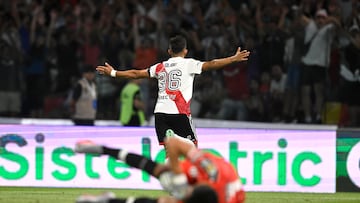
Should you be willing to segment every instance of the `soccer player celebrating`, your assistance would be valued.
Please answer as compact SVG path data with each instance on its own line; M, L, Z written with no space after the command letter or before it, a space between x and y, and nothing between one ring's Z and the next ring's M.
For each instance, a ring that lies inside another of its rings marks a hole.
M82 195L77 199L77 203L175 203L179 202L188 203L242 203L245 199L245 194L237 172L231 164L223 159L212 154L198 149L193 143L188 140L176 135L172 130L167 130L166 134L165 144L169 147L168 152L169 164L163 164L157 163L143 156L128 152L122 149L115 149L100 145L95 144L90 141L84 141L76 143L75 152L80 153L89 153L99 155L108 155L125 162L130 166L140 169L159 179L163 188L172 195L167 196L163 196L156 199L143 197L139 198L130 197L123 199L114 197L116 196L109 192L99 196ZM183 156L185 159L178 159Z
M131 70L119 71L115 70L112 66L107 63L103 66L97 66L96 70L102 74L109 75L113 77L119 77L132 79L141 78L156 78L158 81L158 96L154 111L155 119L155 127L158 140L160 145L164 145L164 137L167 129L171 129L177 134L182 137L189 139L197 145L197 139L191 119L190 104L193 92L193 83L195 75L199 74L203 71L214 70L219 69L233 63L244 61L248 60L249 51L238 48L236 52L233 56L204 62L190 58L185 58L188 52L186 39L181 36L176 36L170 39L168 52L171 57L166 61L153 65L147 69L137 70L133 69Z

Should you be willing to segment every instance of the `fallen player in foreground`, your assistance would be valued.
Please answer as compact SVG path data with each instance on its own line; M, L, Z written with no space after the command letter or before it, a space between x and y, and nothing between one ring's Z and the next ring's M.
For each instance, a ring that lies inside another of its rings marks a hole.
M122 149L115 149L93 143L90 141L83 141L76 143L75 152L80 153L88 153L98 155L108 155L116 159L123 161L132 167L140 169L159 179L160 183L164 189L172 195L167 196L163 196L156 199L144 197L140 198L129 197L127 198L116 198L113 193L107 193L97 196L84 195L79 197L76 202L79 203L175 203L179 202L188 203L242 203L245 199L245 194L237 172L231 164L224 159L196 148L194 144L190 141L174 134L172 130L168 130L165 141L168 147L168 156L169 160L168 164L157 163L141 155L128 152ZM181 157L185 157L185 159L178 159Z

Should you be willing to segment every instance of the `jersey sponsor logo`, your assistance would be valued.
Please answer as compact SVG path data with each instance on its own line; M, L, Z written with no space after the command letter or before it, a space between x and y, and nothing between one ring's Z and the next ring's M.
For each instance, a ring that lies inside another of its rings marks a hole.
M171 100L175 100L176 99L176 95L160 95L158 98L162 100L170 99Z

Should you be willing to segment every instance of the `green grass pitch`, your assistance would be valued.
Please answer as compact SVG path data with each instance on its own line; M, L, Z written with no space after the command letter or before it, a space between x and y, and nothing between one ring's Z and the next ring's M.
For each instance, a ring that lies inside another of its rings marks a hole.
M136 196L157 197L161 195L165 195L166 193L162 191L146 190L103 189L66 188L43 188L21 187L6 187L2 186L0 189L0 203L73 203L77 196L84 194L99 194L105 191L113 191L118 197ZM247 192L247 196L246 203L351 203L360 202L360 193L341 193L329 194L307 193L290 193L268 192Z

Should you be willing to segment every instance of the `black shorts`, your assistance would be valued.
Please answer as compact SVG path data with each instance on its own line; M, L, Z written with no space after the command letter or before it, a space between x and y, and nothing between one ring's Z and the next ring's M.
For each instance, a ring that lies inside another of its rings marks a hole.
M327 76L327 68L319 66L313 66L315 65L310 66L306 65L303 64L302 77L302 85L311 85L319 83L325 83Z
M164 145L164 139L166 135L166 130L171 129L175 132L174 133L180 136L188 139L197 144L197 136L196 136L191 117L184 114L173 114L155 113L155 127L158 140L160 145Z

